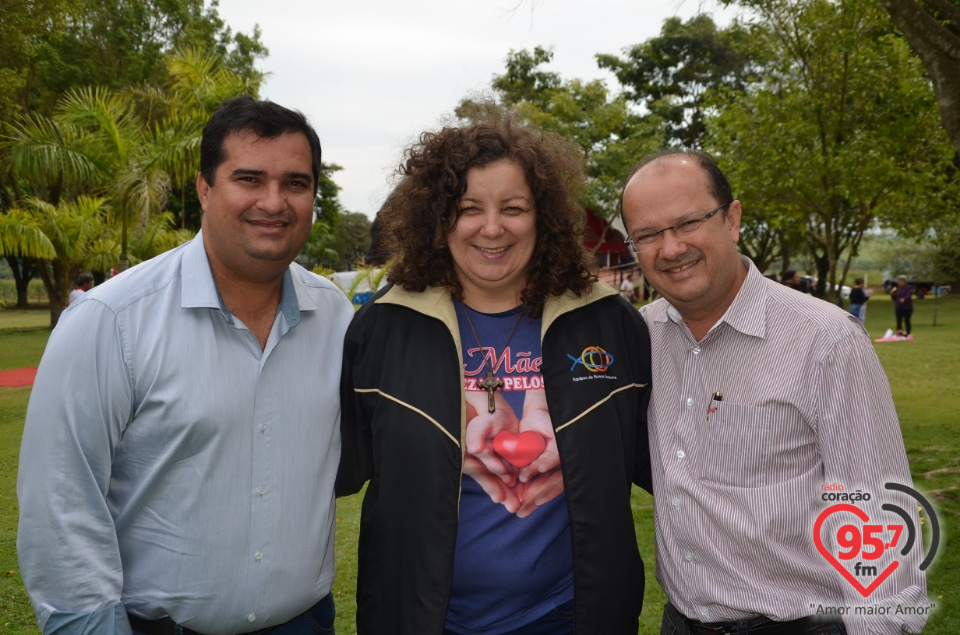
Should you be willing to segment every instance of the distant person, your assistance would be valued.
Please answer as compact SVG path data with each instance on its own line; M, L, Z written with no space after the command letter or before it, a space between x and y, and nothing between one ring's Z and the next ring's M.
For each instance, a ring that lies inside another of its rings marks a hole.
M854 285L851 289L849 297L850 303L849 308L849 312L863 323L866 309L866 303L869 299L871 295L871 291L864 288L864 280L861 276L855 279Z
M390 285L359 310L346 336L342 385L342 461L336 489L341 496L357 492L367 483L360 523L357 616L358 635L525 634L636 635L644 592L644 575L630 503L632 483L649 488L646 416L650 380L647 330L638 312L592 273L593 259L578 240L584 217L570 188L584 181L576 152L557 136L502 121L424 133L406 155L401 182L380 218L382 233L396 259L388 274Z
M800 276L798 272L794 270L785 270L781 275L781 281L783 285L803 293L808 294L812 293L812 289L809 281Z
M68 305L73 303L81 297L94 286L94 279L92 275L88 273L82 273L77 277L76 288L70 291Z
M913 287L907 283L907 279L903 274L897 277L897 284L891 291L891 296L894 303L896 322L896 331L898 335L909 336L911 333L911 320L914 307L912 297L915 291Z
M310 234L321 159L319 139L303 115L270 102L241 97L227 100L211 117L202 133L197 191L203 212L201 232L193 240L122 273L95 288L59 320L43 356L28 407L20 457L17 491L20 509L17 547L23 580L45 635L229 635L252 632L291 635L333 631L334 607L330 591L334 576L335 477L339 458L339 385L343 335L354 311L336 286L292 262Z
M634 275L633 271L627 271L625 276L622 281L619 288L622 297L629 302L633 303L634 295L634 288L633 279Z
M793 270L786 270L781 273L781 283L786 286L793 289L799 290L801 279L797 271Z
M640 311L650 327L654 383L649 418L657 551L657 577L668 599L662 621L662 635L730 633L769 635L920 632L929 604L919 548L902 557L892 551L871 562L882 572L896 556L899 564L870 598L868 606L891 607L889 613L865 616L852 610L843 617L822 615L817 606L867 605L859 591L823 557L813 530L830 503L824 497L824 484L837 483L847 492L870 492L872 499L859 504L865 518L886 518L881 502L894 499L919 527L914 500L884 488L887 481L911 486L911 475L889 384L864 327L837 306L790 290L763 277L752 261L738 253L742 208L713 158L703 152L671 150L645 158L629 179L622 198L623 222L646 280L663 296ZM821 529L823 547L836 554L842 517L834 513Z

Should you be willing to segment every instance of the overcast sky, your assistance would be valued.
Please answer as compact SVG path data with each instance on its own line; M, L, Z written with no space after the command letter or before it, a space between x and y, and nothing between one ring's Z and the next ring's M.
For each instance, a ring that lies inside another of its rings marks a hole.
M699 12L709 13L719 24L727 24L734 14L713 0L273 0L220 0L219 14L233 30L249 33L258 23L270 55L257 66L269 74L260 96L305 113L317 130L322 144L324 161L344 167L333 176L342 189L339 198L346 209L373 216L388 193L403 150L423 131L439 127L462 98L488 88L492 76L503 72L508 51L553 46L554 60L548 68L566 79L605 79L609 88L617 89L615 78L596 67L596 53L622 54L624 48L658 35L664 20L674 15L685 20Z

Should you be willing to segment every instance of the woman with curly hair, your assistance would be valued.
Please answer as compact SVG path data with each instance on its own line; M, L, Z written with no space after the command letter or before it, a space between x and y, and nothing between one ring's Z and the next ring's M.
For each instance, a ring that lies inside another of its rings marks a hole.
M631 483L651 488L645 413L650 392L649 338L640 314L592 273L591 258L578 241L585 217L573 198L584 182L576 152L559 137L503 121L426 132L406 154L401 181L378 216L391 259L387 286L357 313L346 337L342 378L342 457L337 481L338 495L356 493L368 481L361 518L357 602L358 634L430 635L575 633L636 634L645 581L630 508Z

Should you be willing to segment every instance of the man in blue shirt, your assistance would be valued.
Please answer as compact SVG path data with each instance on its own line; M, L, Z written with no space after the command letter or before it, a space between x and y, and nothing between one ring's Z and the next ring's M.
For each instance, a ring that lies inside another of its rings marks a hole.
M107 281L65 311L46 348L28 407L18 478L20 513L18 548L22 575L44 634L182 634L226 635L267 632L282 635L332 631L335 509L333 486L340 454L338 389L343 335L353 312L350 303L333 284L291 263L309 235L320 166L320 140L301 113L243 96L225 102L204 128L197 188L204 214L201 233L193 240Z

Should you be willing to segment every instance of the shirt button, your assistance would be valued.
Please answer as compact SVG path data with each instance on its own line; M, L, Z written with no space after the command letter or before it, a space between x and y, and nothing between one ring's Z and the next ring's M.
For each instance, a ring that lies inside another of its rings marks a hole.
M691 562L693 561L693 557L692 554L688 553L684 555L684 557L687 562Z
M267 425L264 423L260 425L260 430L261 432L265 432L267 428Z
M680 499L675 497L675 498L672 499L672 503L675 508L678 508L680 505Z
M265 488L261 486L261 487L258 488L257 491L258 496L262 498L265 492Z
M682 450L678 450L680 451L677 451L676 455L678 459L682 459L685 458L685 452Z
M694 348L692 352L696 355L699 355L701 351L701 348L698 346Z
M259 562L260 561L262 560L263 554L261 551L257 551L255 555L255 560Z
M256 615L253 613L252 613L247 616L247 618L248 622L252 623L253 622L256 620Z
M699 610L701 616L706 617L704 618L709 617L710 612L709 609L704 607Z
M692 407L694 402L693 398L692 397L688 397L686 401L686 406L688 409Z

